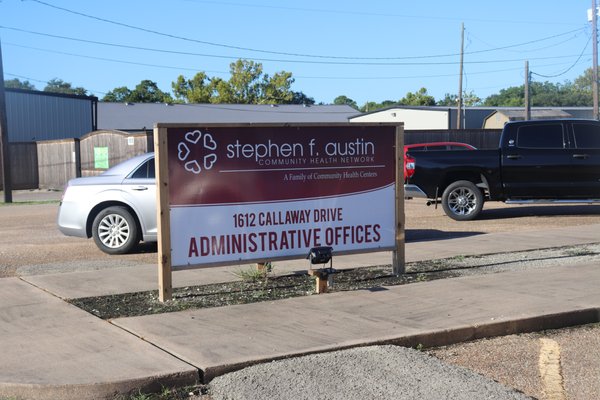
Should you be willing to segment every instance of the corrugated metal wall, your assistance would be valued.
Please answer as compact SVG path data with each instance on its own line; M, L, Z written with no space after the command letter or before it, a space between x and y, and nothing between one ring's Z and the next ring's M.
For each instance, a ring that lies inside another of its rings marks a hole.
M61 95L49 93L10 89L6 89L6 107L9 142L22 142L44 140L52 140L68 138L78 138L84 134L94 130L95 118L94 104L98 100L92 97Z

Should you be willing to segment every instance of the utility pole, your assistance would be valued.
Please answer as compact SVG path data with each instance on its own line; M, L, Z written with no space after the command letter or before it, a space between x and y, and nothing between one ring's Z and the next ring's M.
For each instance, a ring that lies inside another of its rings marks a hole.
M531 118L530 92L529 87L530 76L529 71L529 65L528 61L525 61L525 87L524 85L525 91L524 95L525 109L525 120L530 120Z
M457 108L457 129L462 129L462 123L463 93L462 87L463 73L463 67L464 45L464 21L461 25L461 45L460 56L459 79L459 86Z
M9 145L7 123L5 93L3 67L1 45L0 41L0 156L2 160L2 180L4 196L4 203L12 203L12 193L11 172L9 156Z
M592 28L593 50L592 84L593 98L593 118L596 120L600 119L599 116L599 109L598 86L598 48L597 25L597 15L596 0L592 0Z

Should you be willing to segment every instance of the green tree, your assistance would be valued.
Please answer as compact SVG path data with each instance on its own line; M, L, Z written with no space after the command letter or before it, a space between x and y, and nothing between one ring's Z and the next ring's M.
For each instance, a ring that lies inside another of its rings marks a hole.
M520 107L524 106L524 86L522 85L518 87L510 87L505 89L501 89L499 93L488 96L484 101L484 106L492 106L497 107L501 106L512 107Z
M576 78L573 84L572 88L573 92L572 96L576 102L582 103L587 106L593 106L593 73L592 68L587 68L583 74Z
M172 88L176 99L181 102L196 103L210 103L216 91L216 85L219 80L211 79L203 72L199 72L191 79L186 79L183 75L179 75L176 81L172 83Z
M365 103L359 110L362 112L370 112L375 111L379 109L390 107L397 105L399 105L399 103L391 100L384 100L383 102L379 103L371 101Z
M292 77L292 73L283 71L273 75L273 77L269 77L269 75L265 74L262 81L261 93L259 103L266 104L289 104L293 102L294 98L294 92L290 89L294 81Z
M73 87L71 83L63 81L62 79L54 78L47 82L46 88L42 89L46 92L60 93L67 94L83 95L87 95L87 90L82 87Z
M426 88L423 87L416 92L415 93L409 92L398 103L402 105L423 106L431 106L435 105L435 98L429 95Z
M538 82L530 82L530 100L532 106L545 107L591 106L591 90L585 89L585 77L580 77L579 86L568 81L564 83ZM484 105L489 106L497 106L524 107L525 103L524 98L524 85L516 87L511 87L500 90L499 94L494 94L485 99Z
M300 92L296 92L291 89L294 80L291 73L285 71L277 72L272 76L263 73L263 67L261 63L240 59L230 65L230 78L226 80L216 77L210 78L203 72L199 72L190 80L181 75L172 84L173 92L177 100L181 102L196 103L262 104L314 104L315 100Z
M262 64L247 60L238 60L230 65L231 78L227 81L222 81L216 86L217 92L218 103L247 104L258 104L261 96L261 78L263 70Z
M308 96L302 92L298 92L294 91L292 92L293 96L291 104L298 104L311 105L315 104L315 99L311 97Z
M131 90L124 86L122 87L118 87L114 89L109 91L102 99L102 101L109 102L128 102L131 94Z
M340 95L334 99L333 104L338 105L348 105L356 109L358 109L357 103L352 99L344 95Z
M166 93L159 89L157 84L150 80L143 80L132 90L126 87L119 87L110 91L104 96L103 101L120 102L145 103L172 103L173 99L169 93Z
M170 94L162 91L158 87L157 83L150 80L142 80L135 88L131 93L131 102L148 103L172 103L173 100Z
M482 101L479 97L474 94L471 90L470 92L463 92L463 104L468 107L481 105ZM443 99L436 102L437 106L452 106L456 107L458 103L458 97L456 94L452 94L446 93Z
M4 83L5 88L24 89L31 90L35 90L35 86L28 81L29 80L21 81L17 78L13 78L15 79L5 80Z

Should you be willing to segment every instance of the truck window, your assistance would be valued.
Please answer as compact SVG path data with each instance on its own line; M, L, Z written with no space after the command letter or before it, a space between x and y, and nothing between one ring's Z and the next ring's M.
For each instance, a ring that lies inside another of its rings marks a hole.
M540 125L536 124L534 125L522 126L518 128L517 135L517 146L521 148L563 148L564 146L562 124L550 124Z
M573 123L573 131L575 142L575 148L600 149L600 126L594 124L578 123Z

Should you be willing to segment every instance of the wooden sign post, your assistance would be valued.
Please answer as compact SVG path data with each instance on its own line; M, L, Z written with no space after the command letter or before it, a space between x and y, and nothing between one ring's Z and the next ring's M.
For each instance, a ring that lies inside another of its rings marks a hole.
M202 268L245 263L262 263L266 260L272 261L304 258L310 248L324 246L333 248L336 255L393 250L393 272L398 275L404 272L404 245L403 126L396 124L348 124L155 124L154 141L156 162L159 300L163 302L172 299L172 270L177 269Z

